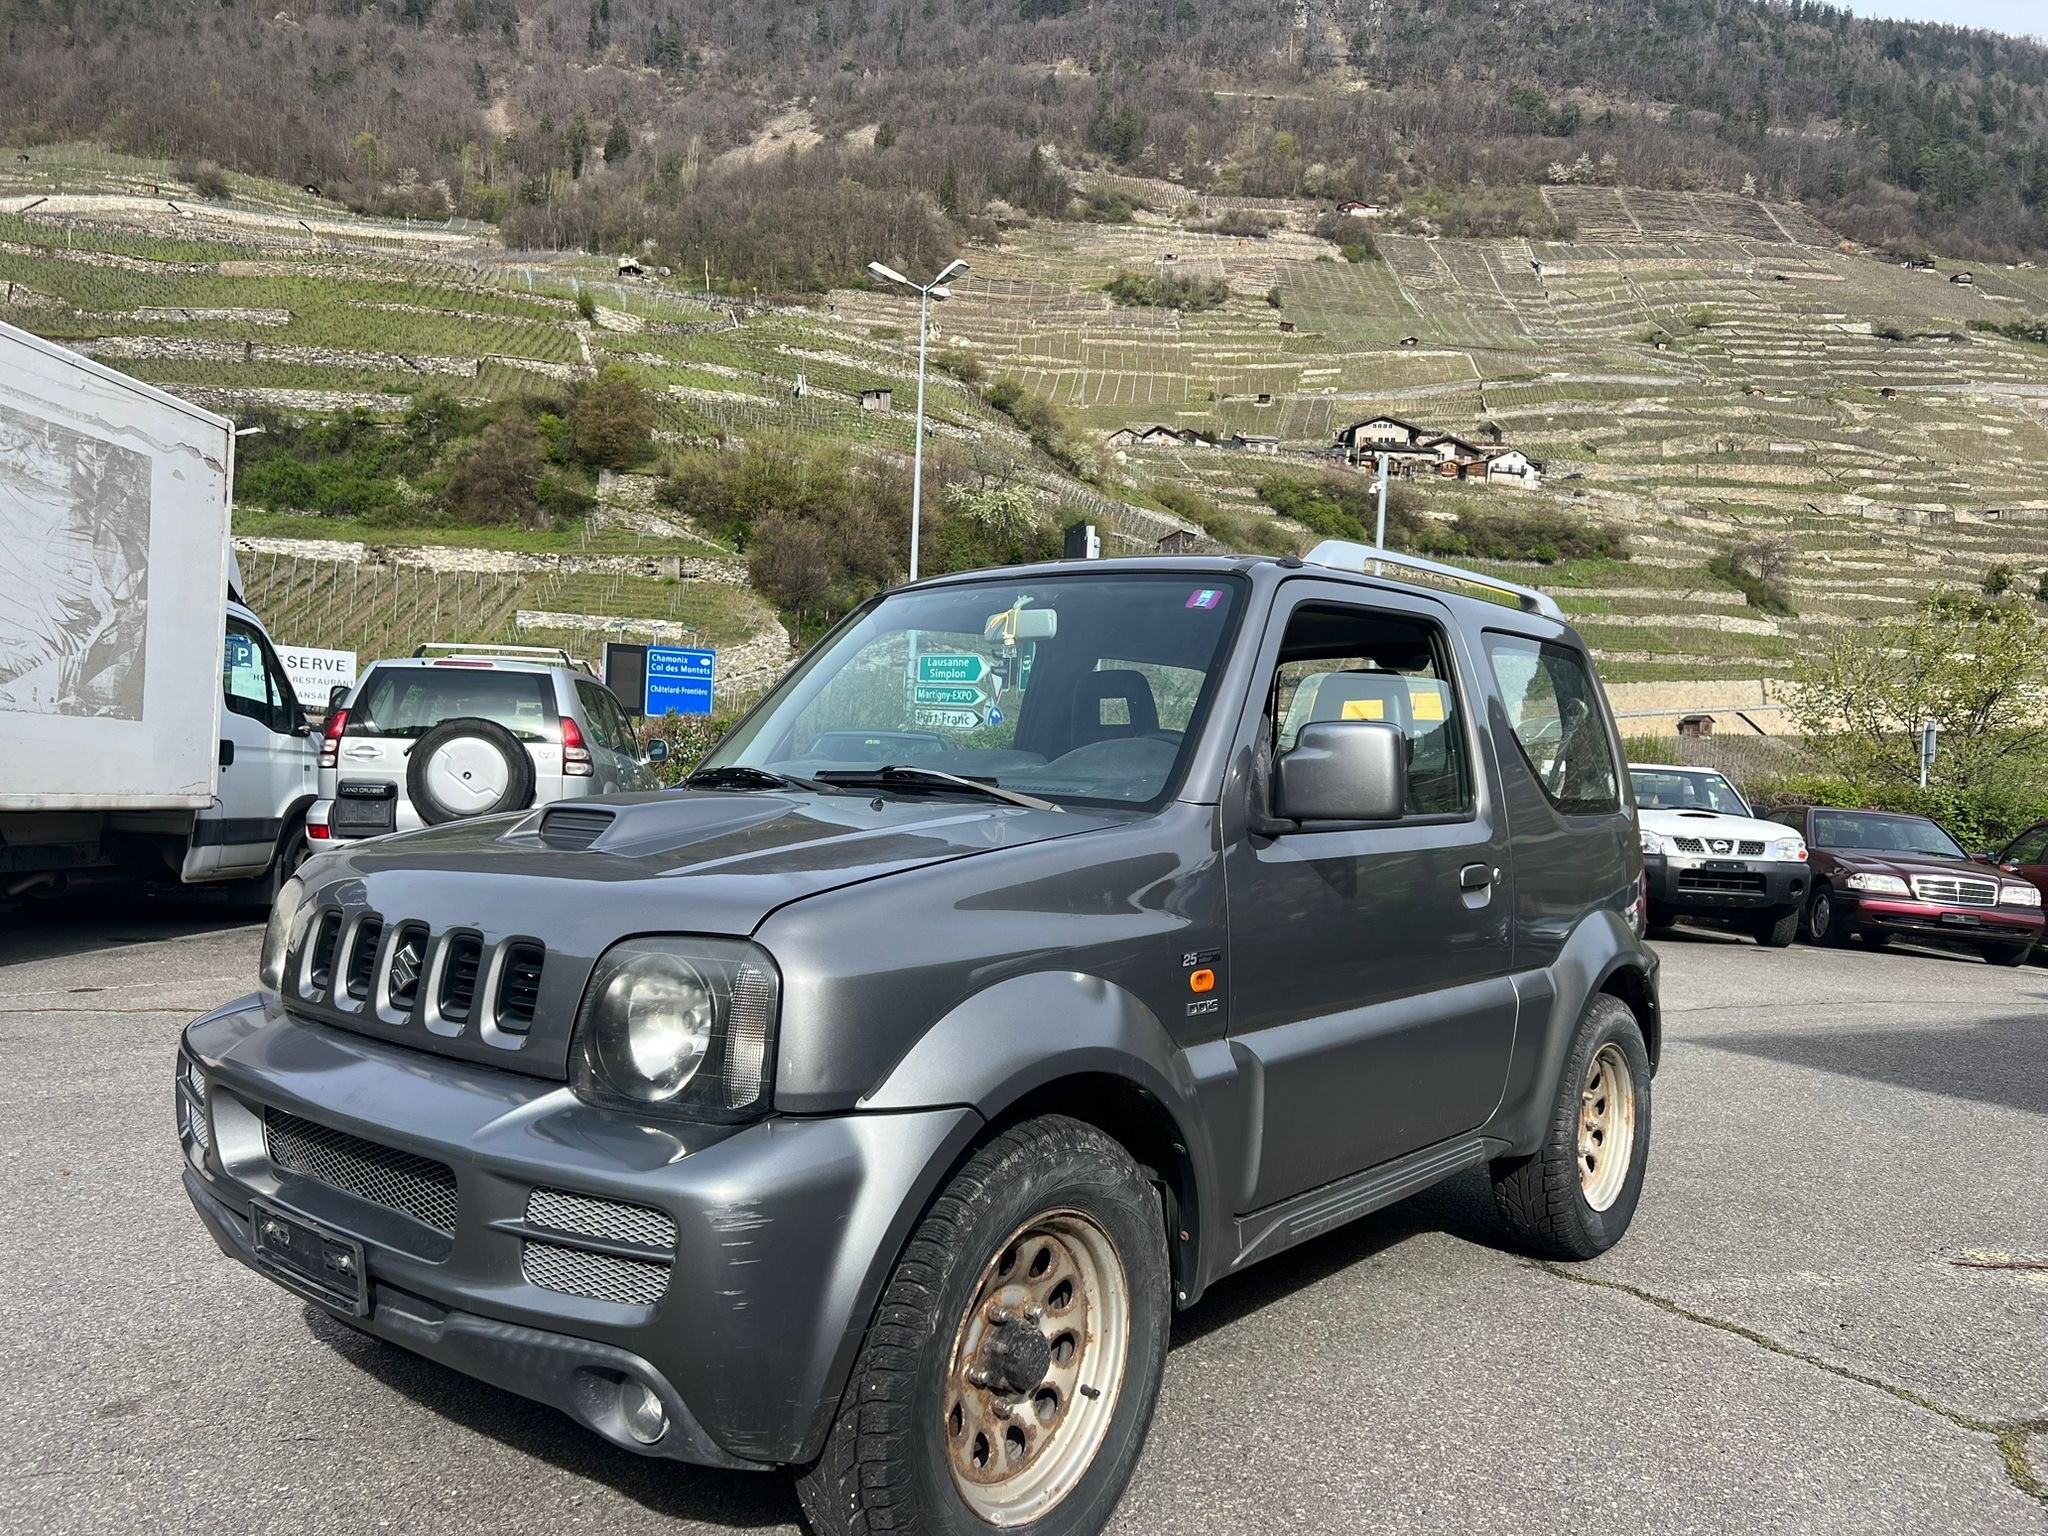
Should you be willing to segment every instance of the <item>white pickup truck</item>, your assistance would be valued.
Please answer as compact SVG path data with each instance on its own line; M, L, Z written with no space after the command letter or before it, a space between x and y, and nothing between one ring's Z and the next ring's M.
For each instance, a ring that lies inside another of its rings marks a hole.
M242 602L228 535L235 433L227 420L12 327L0 323L0 898L57 893L86 880L114 876L157 882L245 882L252 897L281 882L304 854L303 816L316 791L317 745L262 623Z

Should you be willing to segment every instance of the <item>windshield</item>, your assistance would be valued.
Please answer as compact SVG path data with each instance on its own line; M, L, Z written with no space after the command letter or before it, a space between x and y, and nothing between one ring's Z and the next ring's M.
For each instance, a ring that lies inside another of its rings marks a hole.
M1642 768L1633 768L1630 773L1636 804L1642 809L1701 809L1747 817L1753 813L1729 782L1717 772Z
M939 769L1054 802L1160 803L1178 781L1242 606L1242 581L1234 576L1111 575L1098 568L1085 574L904 592L882 598L841 627L706 761L701 771L747 766L801 778L899 765Z
M1968 857L1958 844L1936 824L1923 818L1866 813L1815 812L1813 819L1816 845L1828 851L1868 851L1917 854L1960 860Z
M349 709L343 732L348 737L376 736L417 738L446 720L477 717L500 724L524 742L551 740L547 677L537 672L486 669L464 665L378 668Z

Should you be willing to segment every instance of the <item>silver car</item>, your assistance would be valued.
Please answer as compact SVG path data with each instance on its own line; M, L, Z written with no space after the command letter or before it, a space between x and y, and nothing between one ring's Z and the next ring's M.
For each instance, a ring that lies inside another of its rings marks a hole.
M667 756L664 742L643 752L627 713L615 695L564 652L530 647L422 646L413 658L375 661L326 722L320 756L318 798L307 817L310 841L354 839L531 807L563 799L661 787L652 765Z

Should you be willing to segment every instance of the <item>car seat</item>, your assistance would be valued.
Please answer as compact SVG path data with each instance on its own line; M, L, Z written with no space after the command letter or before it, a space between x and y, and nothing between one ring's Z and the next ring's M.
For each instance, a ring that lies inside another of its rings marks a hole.
M1126 668L1083 673L1074 691L1070 750L1101 741L1148 735L1158 730L1157 708L1149 682L1142 673ZM1113 718L1118 712L1104 706L1121 700L1123 720Z

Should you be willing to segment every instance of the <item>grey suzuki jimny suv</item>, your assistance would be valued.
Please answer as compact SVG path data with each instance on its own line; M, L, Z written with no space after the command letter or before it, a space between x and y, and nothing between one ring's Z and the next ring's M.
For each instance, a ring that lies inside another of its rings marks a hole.
M1659 1032L1655 957L1642 945L1642 853L1614 726L1583 646L1538 593L1355 545L1323 544L1307 559L1151 558L976 572L900 589L865 604L820 643L676 792L614 795L384 837L316 855L278 898L261 950L260 990L187 1028L173 1088L189 1195L222 1251L361 1330L562 1411L629 1452L724 1468L790 1467L817 1531L1096 1533L1124 1490L1153 1416L1173 1314L1222 1277L1469 1168L1488 1168L1505 1226L1537 1253L1584 1259L1626 1231L1644 1180Z

